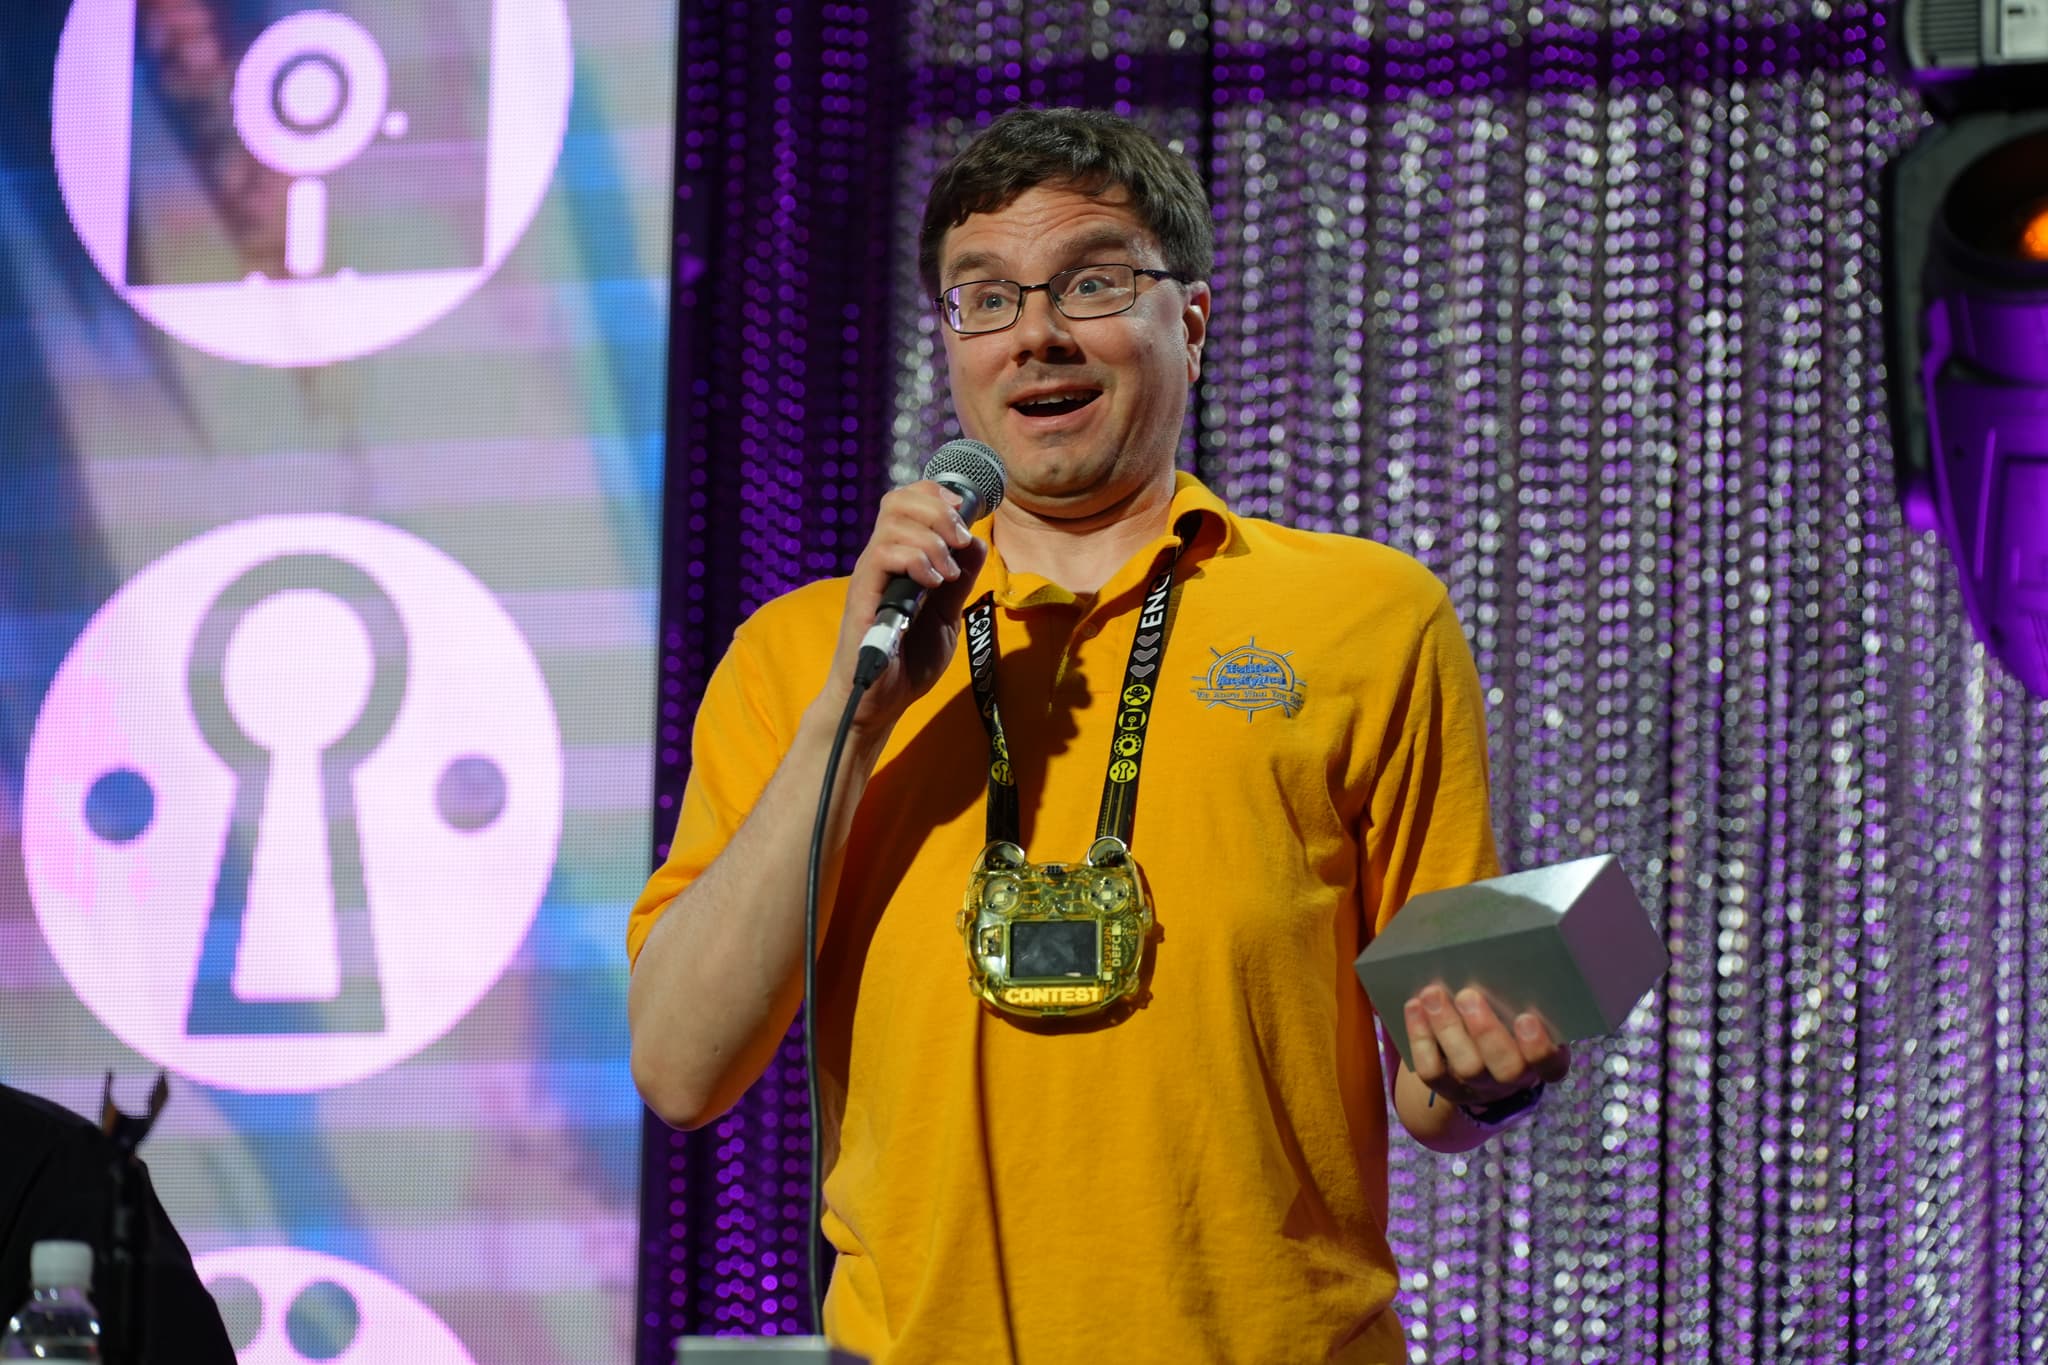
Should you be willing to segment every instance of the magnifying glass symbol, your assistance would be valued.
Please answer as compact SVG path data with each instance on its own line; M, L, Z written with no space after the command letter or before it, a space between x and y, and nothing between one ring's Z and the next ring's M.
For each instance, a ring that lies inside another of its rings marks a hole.
M254 158L292 179L286 191L285 264L293 277L319 276L326 269L329 216L326 177L361 155L381 130L402 133L405 120L400 112L387 116L390 70L376 40L355 19L330 11L307 11L282 18L258 35L237 69L231 98L236 128Z

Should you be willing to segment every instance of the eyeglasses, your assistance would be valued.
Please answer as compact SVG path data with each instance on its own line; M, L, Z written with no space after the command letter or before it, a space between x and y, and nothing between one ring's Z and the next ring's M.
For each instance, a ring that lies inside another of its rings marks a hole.
M1039 284L1024 285L1012 280L994 279L968 282L948 288L932 300L950 327L961 335L975 335L1005 330L1020 320L1026 298L1032 292L1046 290L1053 305L1066 318L1080 320L1110 316L1130 310L1137 298L1137 276L1188 283L1188 278L1170 271L1136 267L1125 264L1096 264L1070 268Z

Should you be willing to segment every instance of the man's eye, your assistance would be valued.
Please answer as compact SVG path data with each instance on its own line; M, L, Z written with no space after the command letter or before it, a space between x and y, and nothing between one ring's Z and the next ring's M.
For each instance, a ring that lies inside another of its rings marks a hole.
M998 312L1012 306L1008 290L996 286L966 290L961 306L970 311Z

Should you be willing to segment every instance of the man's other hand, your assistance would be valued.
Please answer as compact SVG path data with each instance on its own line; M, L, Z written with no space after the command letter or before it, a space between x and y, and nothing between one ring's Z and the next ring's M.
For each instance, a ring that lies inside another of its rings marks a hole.
M1510 1025L1503 1021L1482 992L1470 987L1453 996L1443 985L1431 985L1404 1004L1404 1014L1414 1074L1438 1096L1460 1106L1485 1107L1533 1086L1561 1081L1569 1070L1569 1052L1555 1039L1545 1019L1534 1010L1519 1014Z

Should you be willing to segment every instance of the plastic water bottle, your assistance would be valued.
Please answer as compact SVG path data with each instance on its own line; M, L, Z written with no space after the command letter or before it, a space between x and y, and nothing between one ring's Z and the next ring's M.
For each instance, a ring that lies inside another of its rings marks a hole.
M0 1359L96 1364L102 1360L100 1320L89 1296L93 1265L93 1250L87 1243L72 1241L44 1241L34 1244L31 1254L32 1297L9 1319L4 1336L0 1336Z

